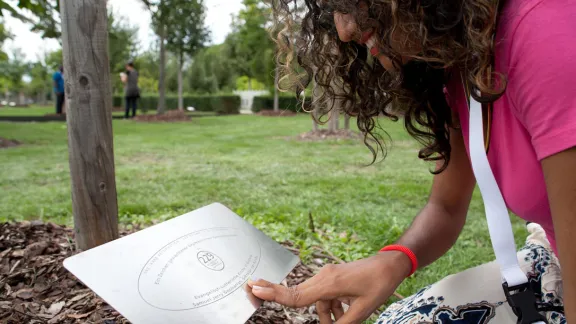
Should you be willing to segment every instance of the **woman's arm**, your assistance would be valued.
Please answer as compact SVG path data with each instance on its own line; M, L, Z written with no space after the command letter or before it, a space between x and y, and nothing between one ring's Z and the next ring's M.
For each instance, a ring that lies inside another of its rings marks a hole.
M562 268L562 281L564 293L564 302L566 319L568 323L576 322L576 245L573 239L576 234L576 147L551 156L542 160L542 165L545 178L552 216L560 263Z
M419 267L425 267L446 253L456 241L464 225L475 184L475 179L465 147L461 130L451 129L451 159L447 168L434 179L428 203L414 220L410 227L399 240L398 244L409 247L417 256Z
M250 280L247 285L252 288L252 293L262 299L276 302L291 307L301 307L316 303L322 323L332 323L330 312L334 313L338 324L351 323L359 323L367 318L386 301L411 270L411 260L402 252L390 251L378 253L368 258L344 264L326 266L315 276L299 285L288 288L282 285L273 284L264 280ZM398 242L411 248L417 256L421 267L431 263L452 247L463 227L475 182L460 130L451 130L452 158L446 170L434 178L430 200ZM341 304L337 300L344 300L351 306L346 313L331 306Z

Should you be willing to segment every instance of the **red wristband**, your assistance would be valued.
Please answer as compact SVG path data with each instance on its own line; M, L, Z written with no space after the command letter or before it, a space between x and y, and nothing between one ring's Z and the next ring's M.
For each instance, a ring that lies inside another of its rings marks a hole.
M413 273L415 273L418 267L418 262L415 254L408 248L404 246L398 245L388 245L390 246L386 246L380 250L380 252L391 251L398 251L402 252L408 256L411 261L412 265L412 268L410 274L406 277L410 277Z

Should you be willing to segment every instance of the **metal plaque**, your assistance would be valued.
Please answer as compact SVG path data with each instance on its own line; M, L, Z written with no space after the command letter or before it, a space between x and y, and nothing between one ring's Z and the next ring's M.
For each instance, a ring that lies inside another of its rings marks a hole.
M246 281L252 277L261 278L279 284L299 262L299 258L221 204L215 203L186 214L70 257L64 261L64 267L131 322L137 324L158 323L245 323L262 302L247 289Z

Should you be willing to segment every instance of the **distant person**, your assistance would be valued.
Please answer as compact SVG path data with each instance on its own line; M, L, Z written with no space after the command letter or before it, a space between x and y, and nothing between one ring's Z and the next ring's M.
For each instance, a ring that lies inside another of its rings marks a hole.
M64 88L64 83L63 68L61 65L58 70L53 74L54 90L56 97L56 114L60 115L61 114L63 113L63 108L65 99Z
M125 118L130 118L130 109L132 112L131 118L136 115L137 105L137 101L140 97L140 93L138 85L138 73L134 66L133 62L131 61L126 64L126 71L121 74L121 79L125 86L125 99L126 103L125 114Z

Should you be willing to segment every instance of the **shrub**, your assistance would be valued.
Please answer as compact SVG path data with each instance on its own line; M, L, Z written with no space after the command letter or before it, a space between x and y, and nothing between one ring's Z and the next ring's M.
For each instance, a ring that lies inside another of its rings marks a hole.
M305 113L302 107L302 102L293 95L287 96L288 95L279 96L279 109L291 111L299 113ZM274 96L258 96L254 98L252 107L252 111L256 113L262 110L272 110L274 103ZM308 97L305 102L306 107L310 104L310 100Z
M238 114L241 104L241 97L234 95L222 95L220 96L214 96L210 97L211 99L213 110L214 111L219 114Z
M113 108L120 107L124 107L124 98L121 96L116 96L116 94L113 98Z
M215 112L218 114L238 114L240 110L241 100L239 96L233 95L221 94L219 95L187 95L183 97L184 108L190 107L194 107L196 111L211 112ZM157 95L143 95L140 99L138 106L142 111L155 110L157 109L159 98ZM173 95L166 95L166 110L175 110L178 106L178 97ZM114 96L113 101L114 107L124 107L124 98L121 96Z

